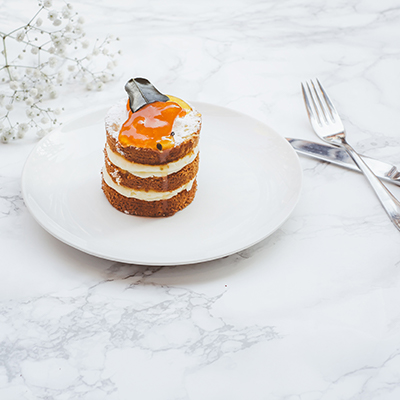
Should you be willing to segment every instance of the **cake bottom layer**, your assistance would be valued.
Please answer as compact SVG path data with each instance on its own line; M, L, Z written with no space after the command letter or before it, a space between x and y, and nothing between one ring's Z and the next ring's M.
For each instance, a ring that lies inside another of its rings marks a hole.
M197 181L195 180L190 190L183 190L168 200L148 201L125 197L107 185L107 184L102 177L102 188L105 195L112 206L118 210L127 214L140 216L155 217L165 217L170 216L183 209L189 205L194 199L197 187Z

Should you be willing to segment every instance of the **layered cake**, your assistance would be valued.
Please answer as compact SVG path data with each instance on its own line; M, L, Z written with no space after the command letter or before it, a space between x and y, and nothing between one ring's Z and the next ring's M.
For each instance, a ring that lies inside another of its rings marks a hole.
M105 163L102 172L102 188L110 204L118 210L127 214L152 217L170 216L188 206L194 199L197 187L196 178L199 166L199 137L201 126L201 114L184 101L176 97L162 94L145 78L136 78L128 81L125 87L128 96L113 106L108 112L105 119L106 134Z

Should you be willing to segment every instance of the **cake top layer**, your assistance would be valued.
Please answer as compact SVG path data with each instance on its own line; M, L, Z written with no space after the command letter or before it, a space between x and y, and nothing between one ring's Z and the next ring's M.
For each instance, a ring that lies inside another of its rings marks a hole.
M178 115L173 122L172 128L174 145L176 146L180 144L191 137L191 135L199 130L201 123L201 114L190 105L191 109L187 111L185 115ZM119 141L119 137L122 127L131 114L127 108L127 99L121 100L111 107L106 116L105 121L107 132L117 141Z

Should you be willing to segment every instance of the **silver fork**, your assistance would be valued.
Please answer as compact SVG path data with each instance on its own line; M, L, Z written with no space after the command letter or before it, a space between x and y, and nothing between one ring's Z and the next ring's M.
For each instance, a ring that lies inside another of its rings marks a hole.
M340 147L346 150L355 163L363 173L371 185L390 219L397 229L400 230L400 203L391 193L377 177L362 159L358 153L347 143L345 130L342 122L332 102L317 78L315 84L311 79L310 83L301 84L305 104L310 122L315 132L322 140Z

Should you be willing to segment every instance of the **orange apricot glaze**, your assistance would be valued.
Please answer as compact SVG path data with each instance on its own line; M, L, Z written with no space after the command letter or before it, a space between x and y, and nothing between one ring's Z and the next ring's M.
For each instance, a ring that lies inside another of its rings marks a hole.
M155 102L146 105L134 113L130 110L129 101L128 99L127 109L129 113L127 121L122 126L119 135L119 140L123 147L132 146L143 148L148 148L162 150L174 147L174 137L171 135L173 123L178 116L183 117L187 112L181 106L174 102Z

